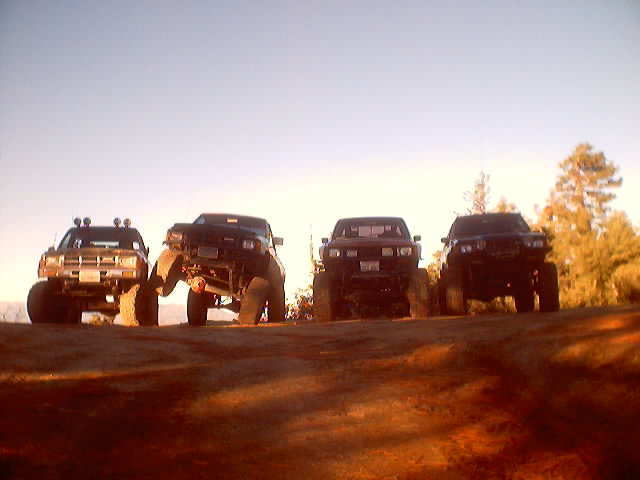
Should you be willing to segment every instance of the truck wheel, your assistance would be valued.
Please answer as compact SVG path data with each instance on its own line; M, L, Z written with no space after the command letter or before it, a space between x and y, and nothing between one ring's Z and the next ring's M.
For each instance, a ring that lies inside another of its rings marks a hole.
M143 295L143 299L146 309L145 313L139 322L141 326L159 326L159 314L158 297L156 291L150 287L151 286L147 283L142 285Z
M557 268L555 264L549 262L545 262L539 274L538 283L538 290L540 310L542 312L553 312L558 311L560 307L559 300L559 292Z
M467 311L466 301L464 291L464 281L461 268L457 267L450 267L447 274L445 285L445 303L448 314L455 315L466 315Z
M48 281L42 281L34 284L30 289L27 300L27 311L32 324L47 323L53 323L49 316L48 308L50 308L53 303L53 297L51 289L51 286Z
M241 302L240 309L238 316L238 322L243 325L258 325L269 293L269 283L266 279L259 277L254 277L250 282Z
M82 320L82 310L76 306L70 301L66 302L63 302L61 306L64 310L62 312L64 320L63 323L70 324L80 324Z
M429 281L427 271L423 269L419 269L412 272L409 280L409 284L407 292L407 298L409 302L410 313L411 319L426 318L429 314Z
M285 298L284 283L277 264L272 260L269 265L268 278L270 286L267 301L267 320L269 323L284 322L286 313Z
M191 326L206 326L208 309L211 299L209 294L205 293L197 293L190 289L188 293L187 306L187 314L188 324Z
M157 296L144 285L140 284L134 284L129 290L120 296L120 315L125 326L158 326L158 320Z
M182 278L181 265L181 257L175 252L169 249L165 249L160 255L153 268L149 280L150 285L156 290L157 295L165 297L171 294L177 283Z
M533 312L535 303L534 291L532 287L528 284L521 286L514 296L516 311L519 313L524 313Z
M440 315L447 315L446 298L446 289L445 282L442 276L437 282L438 306Z
M335 321L335 306L331 294L331 284L328 272L319 272L314 276L313 287L313 312L315 320L319 322L331 322Z

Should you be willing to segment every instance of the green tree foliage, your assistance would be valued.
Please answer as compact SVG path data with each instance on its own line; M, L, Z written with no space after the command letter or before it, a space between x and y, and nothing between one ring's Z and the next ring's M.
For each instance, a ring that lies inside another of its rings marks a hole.
M487 213L488 209L489 197L490 190L489 183L490 176L481 171L478 178L475 182L474 190L465 192L464 195L464 200L471 202L471 207L467 209L467 214L482 214Z
M506 197L501 196L493 211L497 213L501 213L518 212L518 209L516 205L507 201Z
M602 231L598 237L596 248L597 256L600 260L595 267L595 280L603 295L602 302L607 304L626 303L632 301L637 301L640 294L640 240L627 216L622 212L616 212L607 220Z
M550 237L553 249L552 258L558 266L560 280L561 302L563 308L617 303L611 292L611 277L617 268L629 261L629 257L621 258L621 252L614 243L621 242L619 248L628 248L628 242L633 243L636 236L625 217L614 215L609 219L610 203L616 196L611 190L620 186L623 180L616 176L618 169L600 152L596 152L591 145L585 143L577 146L570 156L559 164L561 171L547 204L540 214L538 224Z
M298 289L294 295L293 301L287 304L287 318L291 320L307 320L313 318L313 294L312 287L309 286L303 289Z

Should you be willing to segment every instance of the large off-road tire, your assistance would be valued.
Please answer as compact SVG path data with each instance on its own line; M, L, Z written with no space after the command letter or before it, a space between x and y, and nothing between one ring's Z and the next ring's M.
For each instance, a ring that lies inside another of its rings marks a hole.
M524 313L533 312L535 305L535 296L533 287L527 284L520 287L515 293L514 297L516 309L517 313Z
M267 301L267 321L270 323L284 322L286 313L285 297L284 282L281 274L276 262L272 260L269 265L268 274L268 278L270 286Z
M207 320L208 309L211 302L211 297L209 293L197 293L190 289L188 293L187 304L187 314L188 324L191 326L206 326Z
M146 314L141 319L141 326L159 326L159 312L158 297L156 291L150 287L151 286L147 283L142 285L143 293L143 298L146 308Z
M430 313L429 286L429 281L427 271L423 269L417 269L410 274L409 285L407 291L407 298L409 305L410 315L412 319L424 318L428 317Z
M157 295L146 284L134 284L129 290L120 296L120 315L124 325L129 326L158 326L158 304Z
M328 272L319 272L314 276L313 287L313 312L315 320L319 322L331 322L335 321L336 317L335 307L336 303L334 298L332 298L331 285L331 280Z
M82 320L82 310L71 302L64 302L61 306L63 317L64 318L63 323L70 324L80 324Z
M447 315L448 313L446 303L446 287L445 283L444 278L441 277L437 282L438 307L440 315Z
M446 311L451 315L466 315L467 311L466 301L464 289L464 281L462 269L459 267L449 267L446 277L445 284L445 299Z
M50 310L54 302L51 286L48 281L42 281L34 284L30 289L27 300L27 311L32 324L45 323L54 323Z
M560 309L559 296L558 275L556 265L547 261L538 273L538 286L539 306L541 312L554 312Z
M155 290L157 295L165 297L172 293L177 283L183 276L181 269L181 264L182 258L178 253L169 249L165 249L160 255L153 268L149 279L149 283Z
M269 292L270 285L267 279L259 277L254 277L249 284L241 302L240 309L238 316L238 322L243 325L257 325L260 320Z
M27 312L33 324L42 323L73 324L80 324L82 316L82 311L75 306L71 300L55 294L55 288L49 281L42 281L33 285L28 295L27 302Z

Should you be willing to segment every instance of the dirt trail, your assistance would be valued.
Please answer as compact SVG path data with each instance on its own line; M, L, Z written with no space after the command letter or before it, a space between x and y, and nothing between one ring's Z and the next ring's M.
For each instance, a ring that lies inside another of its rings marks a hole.
M0 479L46 478L51 479L113 478L124 479L401 479L640 479L640 305L539 314L468 317L436 317L426 320L370 320L329 324L285 324L270 326L190 329L182 326L150 328L0 324Z

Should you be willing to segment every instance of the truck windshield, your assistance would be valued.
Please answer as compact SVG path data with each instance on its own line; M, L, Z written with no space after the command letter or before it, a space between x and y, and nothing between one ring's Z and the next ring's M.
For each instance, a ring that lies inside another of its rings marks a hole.
M260 236L265 237L267 236L267 225L265 220L260 218L239 216L220 214L202 214L193 222L196 224L218 225L250 231Z
M398 222L384 221L375 222L373 221L359 222L338 224L334 232L333 238L404 238L406 235L403 228Z
M486 215L476 215L464 217L459 217L456 221L453 233L454 238L465 237L488 234L511 233L527 233L531 231L521 215L507 214L499 215L484 214Z
M101 248L112 249L117 248L142 250L144 246L133 229L108 227L104 228L98 227L80 227L71 229L65 234L58 248Z

